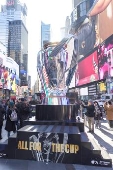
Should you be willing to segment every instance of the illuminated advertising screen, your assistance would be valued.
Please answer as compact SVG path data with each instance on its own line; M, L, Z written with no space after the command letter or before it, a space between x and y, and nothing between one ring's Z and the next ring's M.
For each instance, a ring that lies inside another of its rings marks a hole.
M92 16L96 15L102 12L108 7L112 0L95 0L94 4L92 8L92 10L91 10L89 15Z
M97 81L99 80L98 71L98 62L97 55L97 51L94 51L94 52L82 60L78 62L75 75L76 79L76 86L79 86L87 84L92 82Z
M86 1L82 1L78 6L77 10L76 21L74 24L74 29L76 30L76 34L75 39L79 42L75 44L75 50L78 55L86 56L87 54L101 43L105 40L112 34L113 34L113 29L112 25L113 17L113 0L95 0L94 3L92 3L90 4L91 1L85 0ZM90 16L89 18L87 17L85 19L84 14L85 16L84 12L87 12L87 7L90 7L86 16Z
M113 35L111 36L107 39L100 45L98 47L98 58L99 74L100 80L105 79L109 77L113 77Z

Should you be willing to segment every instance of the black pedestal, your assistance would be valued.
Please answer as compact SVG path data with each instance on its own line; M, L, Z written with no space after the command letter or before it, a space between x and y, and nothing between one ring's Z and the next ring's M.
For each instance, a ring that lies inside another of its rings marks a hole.
M36 105L36 119L39 120L47 120L45 121L49 120L54 121L56 120L61 121L68 120L69 118L71 119L75 119L76 115L75 110L75 105Z
M8 144L7 154L8 158L40 161L48 163L51 162L55 163L74 164L80 164L105 167L112 167L112 160L109 156L106 151L102 150L95 142L95 141L90 139L84 131L84 123L82 122L76 122L72 121L74 116L74 105L61 106L37 105L36 108L36 119L38 120L33 119L24 122L24 127L19 130L18 129L17 136L10 137Z
M53 120L54 121L48 120L50 121L45 120L41 121L43 120L36 120L36 117L35 116L29 119L30 120L25 120L24 122L24 126L29 125L57 125L72 126L77 126L78 127L80 132L84 132L84 123L82 122L68 121L70 120L61 121L55 120L57 121Z
M35 125L33 126L26 126L18 131L18 147L16 153L16 158L19 159L30 159L38 161L42 161L48 163L48 162L61 163L67 163L72 164L74 163L81 164L81 140L80 133L78 127L74 126L70 126L48 125Z

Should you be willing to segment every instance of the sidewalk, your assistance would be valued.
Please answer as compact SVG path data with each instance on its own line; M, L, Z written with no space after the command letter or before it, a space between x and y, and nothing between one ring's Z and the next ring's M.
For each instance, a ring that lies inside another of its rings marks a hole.
M95 131L94 135L90 134L87 135L89 135L93 138L95 138L95 139L101 147L105 149L109 154L112 159L113 162L113 131L109 130L109 126L106 120L104 120L106 119L102 120L101 129L95 129ZM89 129L85 128L85 132L86 131Z
M95 138L95 139L99 144L102 147L106 150L107 150L107 151L112 159L113 162L113 131L111 131L108 129L108 125L105 119L102 122L102 128L100 129L95 129L95 134L93 135L88 133L88 134L91 138ZM93 169L102 170L113 170L112 168L104 168L92 166L93 167L89 166L75 165L73 165L73 170L88 170L92 169L93 170ZM6 139L7 141L7 133L4 128L5 128L5 122L4 120L4 124L2 132L3 139L0 142L1 143L3 143ZM87 128L86 126L85 129L86 133L88 129ZM12 161L16 162L14 161L19 162L16 160L12 160ZM52 168L50 164L49 163L48 166L50 165L51 168L50 169ZM1 161L0 159L0 165L1 163L2 159ZM12 170L13 168L13 163L12 165ZM1 164L0 166L0 170L1 170ZM10 162L10 160L7 161ZM43 170L43 168L40 169ZM60 170L60 168L57 169ZM68 169L67 167L66 170ZM70 168L69 170L71 170ZM39 164L40 166L40 163Z

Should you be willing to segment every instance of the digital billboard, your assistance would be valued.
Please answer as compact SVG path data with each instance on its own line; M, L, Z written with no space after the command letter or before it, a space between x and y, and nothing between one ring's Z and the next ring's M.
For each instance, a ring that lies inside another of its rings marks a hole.
M97 81L99 80L98 71L98 63L97 54L97 50L94 51L94 52L85 58L82 59L84 60L79 61L76 68L75 78L76 80L76 86L79 86L87 84L92 82Z
M92 9L93 10L91 10L89 15L92 16L96 15L104 11L108 6L112 0L95 0L94 5Z
M113 77L113 35L112 35L107 39L103 42L103 43L98 46L98 58L99 74L100 80L105 79L109 77Z
M113 17L113 0L95 0L93 4L90 8L85 18L84 12L84 8L81 8L85 6L85 8L89 5L87 0L85 0L78 5L79 7L80 5L80 10L76 13L80 12L81 16L77 17L79 16L77 14L76 18L77 16L76 21L74 27L76 34L75 39L79 42L75 44L75 49L78 56L85 56L96 47L105 40L112 34L113 34L113 29L112 25ZM83 3L84 5L82 5ZM90 17L87 17L88 16ZM79 25L81 26L78 26Z

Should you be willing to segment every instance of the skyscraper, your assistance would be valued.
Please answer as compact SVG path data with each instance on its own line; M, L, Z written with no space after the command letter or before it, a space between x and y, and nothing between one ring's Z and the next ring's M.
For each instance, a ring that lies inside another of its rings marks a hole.
M60 29L61 35L61 39L63 39L63 38L68 36L69 35L70 27L70 20L69 16L67 16L65 22L65 26L61 28Z
M50 41L51 35L51 25L50 24L46 24L42 22L41 23L41 48L42 48L44 44Z
M7 20L6 15L4 13L0 13L0 40L7 48L8 46L8 28L9 24Z
M26 26L27 9L26 4L22 4L19 0L6 0L6 5L5 5L1 7L0 20L0 41L4 43L8 49L8 56L14 59L19 65L20 70L20 74L19 74L21 82L21 86L23 86L27 85L28 63L28 32Z
M84 0L72 0L72 9L73 9L82 1Z

